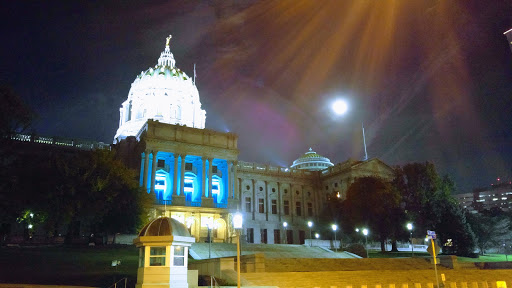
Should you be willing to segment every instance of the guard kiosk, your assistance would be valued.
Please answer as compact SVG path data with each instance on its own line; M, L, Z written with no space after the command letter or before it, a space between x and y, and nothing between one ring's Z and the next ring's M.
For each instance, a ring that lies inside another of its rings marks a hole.
M196 241L190 234L186 226L173 218L165 217L160 217L153 220L142 229L138 236L133 242L139 249L139 263L138 267L136 288L188 288L187 276L188 258L188 253L189 247Z

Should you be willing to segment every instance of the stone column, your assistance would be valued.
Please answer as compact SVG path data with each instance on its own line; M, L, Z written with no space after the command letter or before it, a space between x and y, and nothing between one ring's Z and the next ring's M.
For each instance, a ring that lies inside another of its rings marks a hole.
M157 157L158 151L154 150L153 150L152 154L153 154L152 168L151 177L151 182L150 192L152 193L156 192L154 190L155 183L155 180L157 164Z
M237 175L237 161L233 161L233 177L234 181L233 190L233 198L235 198L235 199L239 197L239 192L238 194L239 188L239 183Z
M277 194L278 192L277 198L278 206L277 204L278 212L279 225L281 225L282 217L282 208L281 208L283 204L281 198L280 184L282 183L278 182L277 183ZM279 229L281 229L280 227Z
M208 196L209 198L213 198L212 191L212 163L213 159L212 158L208 158Z
M202 165L202 176L200 180L201 186L201 197L206 197L206 172L207 174L206 165L206 157L201 157Z
M252 178L252 208L251 206L252 214L252 220L255 220L256 201L255 182L254 178L253 180Z
M271 206L271 202L269 198L268 187L268 181L264 181L265 187L265 194L264 205L264 209L266 220L267 222L268 220L269 203Z
M184 155L179 155L181 158L181 165L180 182L180 196L184 196L184 178L186 162L185 159L186 159L186 155L182 154Z
M145 154L143 170L143 183L144 191L148 192L147 191L148 186L147 184L149 169L149 150L145 150Z
M178 191L178 167L179 155L175 153L173 153L174 158L174 162L173 181L173 188L172 195L177 195Z
M232 175L233 162L231 161L227 161L227 168L228 180L227 195L227 199L228 199L232 198L233 184L232 178L233 174Z
M241 184L242 186L242 179L240 179L236 178L237 183L238 187L238 194L237 192L236 196L238 200L238 202L237 200L239 206L238 209L240 211L242 211L243 204L242 202L242 198L243 198L241 194L242 189Z
M302 200L301 207L302 212L301 210L304 220L306 217L307 208L306 205L307 207L306 203L307 204L305 200L304 185L301 185Z

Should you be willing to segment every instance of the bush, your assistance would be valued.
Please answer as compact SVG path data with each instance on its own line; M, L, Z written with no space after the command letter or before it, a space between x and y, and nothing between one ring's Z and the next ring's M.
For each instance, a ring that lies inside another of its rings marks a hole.
M361 257L366 258L366 254L367 255L365 247L361 244L351 244L344 250L346 251L357 255Z

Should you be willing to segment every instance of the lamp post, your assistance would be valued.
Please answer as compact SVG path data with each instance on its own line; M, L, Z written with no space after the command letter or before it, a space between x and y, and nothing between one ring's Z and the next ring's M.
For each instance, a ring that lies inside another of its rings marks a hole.
M283 243L284 242L283 244L287 244L287 238L286 231L287 233L286 227L287 229L288 224L287 222L283 222L283 231L284 229L283 233L284 239Z
M367 241L367 237L369 233L369 230L365 228L364 227L363 231L362 231L365 237L365 246L366 250L367 258L369 258L369 255Z
M414 248L412 240L413 239L412 236L413 227L412 223L407 223L407 228L410 232L410 240L412 252L412 256L410 257L414 257Z
M309 234L310 238L310 248L312 245L312 229L313 223L312 221L308 221L308 223L307 223L309 228L310 236Z
M233 219L233 226L237 233L237 288L240 288L240 266L241 268L240 261L240 231L242 228L243 218L242 214L241 214L237 212L234 216Z
M331 228L332 228L334 235L334 242L335 252L337 252L336 234L337 228L338 228L336 224L333 224Z

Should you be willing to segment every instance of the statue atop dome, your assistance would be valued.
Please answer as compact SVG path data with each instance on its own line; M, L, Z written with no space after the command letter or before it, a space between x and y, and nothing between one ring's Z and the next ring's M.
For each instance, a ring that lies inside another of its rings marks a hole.
M166 47L169 47L170 41L172 37L172 35L169 35L166 39Z

